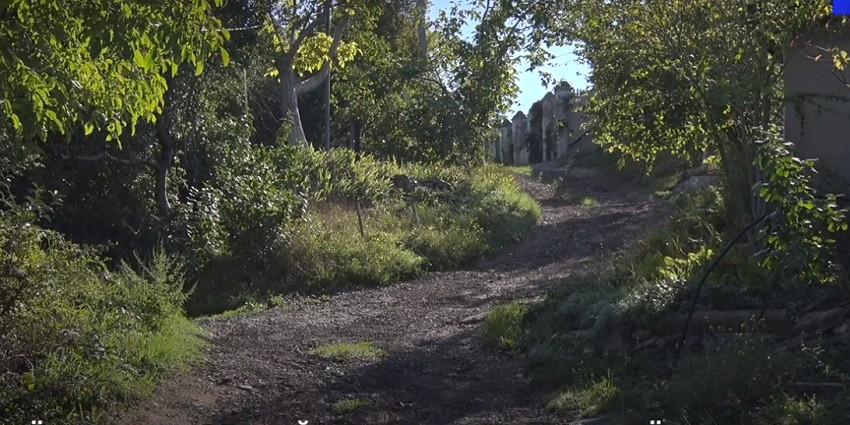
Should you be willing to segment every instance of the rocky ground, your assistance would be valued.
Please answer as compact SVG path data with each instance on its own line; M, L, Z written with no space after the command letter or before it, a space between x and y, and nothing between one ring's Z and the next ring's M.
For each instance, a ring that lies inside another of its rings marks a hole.
M153 399L121 409L115 416L115 424L286 424L385 424L568 424L572 418L556 416L544 408L546 394L527 380L523 357L500 353L483 343L481 336L482 317L489 307L505 301L542 299L548 287L579 271L596 265L666 217L665 209L626 182L600 171L577 169L561 173L560 182L546 183L530 177L518 176L523 187L543 205L543 219L535 231L519 244L463 270L428 274L422 278L391 286L337 294L322 302L304 301L260 313L204 320L201 325L209 334L208 361L196 369L166 381ZM332 360L313 354L313 348L329 343L371 341L387 353L381 358L365 360ZM334 403L360 398L366 406L346 413ZM545 175L559 175L552 168Z

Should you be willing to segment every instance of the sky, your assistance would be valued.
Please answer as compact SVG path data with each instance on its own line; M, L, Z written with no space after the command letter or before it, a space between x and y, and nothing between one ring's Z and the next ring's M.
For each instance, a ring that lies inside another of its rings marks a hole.
M587 76L590 70L588 66L580 62L578 57L574 54L572 48L564 46L550 48L549 50L555 57L552 65L541 68L554 77L555 81L566 80L576 89L587 89ZM511 115L519 110L527 113L532 104L543 97L547 91L554 87L543 87L538 71L527 71L527 64L521 64L516 67L519 74L518 81L520 92L513 105ZM448 10L451 5L451 0L431 0L431 7L428 14L433 18L437 16L440 10Z

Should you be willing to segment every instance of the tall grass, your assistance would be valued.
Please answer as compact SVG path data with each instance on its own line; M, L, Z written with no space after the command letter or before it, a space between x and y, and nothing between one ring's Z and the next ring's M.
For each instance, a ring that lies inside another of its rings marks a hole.
M198 327L183 316L182 304L185 299L181 264L160 252L136 268L126 264L109 273L92 252L65 241L58 235L30 224L31 216L21 210L0 218L0 305L3 309L0 321L3 337L0 341L0 413L5 423L27 423L35 417L48 423L88 423L101 421L109 404L117 400L149 395L161 373L186 366L199 358L201 342Z

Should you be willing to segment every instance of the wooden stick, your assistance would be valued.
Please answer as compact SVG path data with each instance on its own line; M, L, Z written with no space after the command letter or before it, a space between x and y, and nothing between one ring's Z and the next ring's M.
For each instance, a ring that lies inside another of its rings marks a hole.
M362 215L360 202L358 201L356 204L356 209L358 221L359 230L361 235L361 237L365 238L365 234Z

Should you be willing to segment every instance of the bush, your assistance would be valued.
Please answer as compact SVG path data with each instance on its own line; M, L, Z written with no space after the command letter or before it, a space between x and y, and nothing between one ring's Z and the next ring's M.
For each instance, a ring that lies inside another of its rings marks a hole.
M4 418L15 423L27 423L33 418L62 423L92 422L100 420L108 404L115 399L148 395L160 373L171 368L182 366L199 356L198 328L183 317L182 304L185 299L181 265L162 253L155 255L137 271L124 262L114 273L109 273L93 252L70 243L57 234L31 225L33 216L16 207L10 214L0 216L0 310L0 329L5 336L0 343L0 410Z
M442 269L461 266L483 256L486 252L513 242L532 229L540 216L539 206L515 184L512 173L504 167L488 166L472 169L418 164L401 166L343 149L320 151L308 149L237 146L217 160L219 164L210 185L190 191L188 202L179 205L168 246L186 252L196 288L190 308L193 313L215 314L222 308L238 308L240 302L294 290L324 292L348 286L385 284L415 276L427 269ZM412 196L391 191L390 177L401 173L416 179L440 178L450 183L453 189L445 191L418 190ZM360 235L356 212L358 202L364 215L365 237Z
M283 149L285 161L280 161L280 167L291 170L295 175L300 176L299 185L301 191L312 201L359 202L369 205L373 204L386 197L390 191L390 179L394 173L391 164L380 162L372 156L359 154L349 149L320 150L297 148Z
M314 215L312 219L292 227L287 254L280 261L288 261L288 267L291 271L290 282L295 287L311 287L320 291L342 286L386 284L417 275L422 269L422 258L404 248L398 235L385 232L369 232L364 238L360 235L356 218L353 214L337 207L330 207L323 212Z
M680 361L675 358L679 336L653 332L653 322L661 314L687 312L693 295L693 284L731 235L739 230L719 193L713 189L697 195L678 195L671 202L678 211L664 228L647 235L605 269L573 278L553 289L533 315L535 319L529 331L529 358L537 384L569 389L553 401L551 406L581 413L613 413L624 423L643 423L659 418L680 423L800 424L805 423L837 424L847 420L837 413L847 409L850 391L842 390L832 394L799 393L791 382L847 382L846 345L832 343L829 351L815 349L817 341L807 341L805 347L773 336L734 335L721 331L687 339ZM799 304L800 292L786 290L771 294L768 275L747 247L737 247L719 263L702 290L697 310L763 309L766 296L772 296L771 303L789 306L789 311ZM590 384L605 375L619 393L618 405L585 402L603 389ZM805 299L840 299L823 287L816 298L807 286Z

